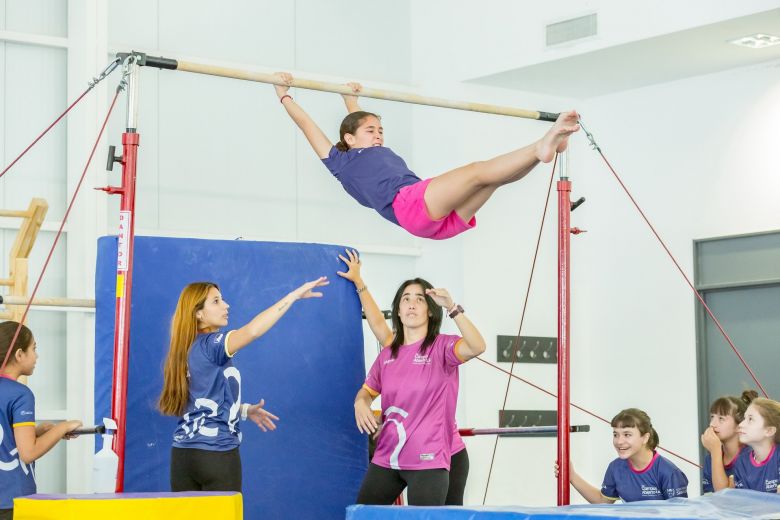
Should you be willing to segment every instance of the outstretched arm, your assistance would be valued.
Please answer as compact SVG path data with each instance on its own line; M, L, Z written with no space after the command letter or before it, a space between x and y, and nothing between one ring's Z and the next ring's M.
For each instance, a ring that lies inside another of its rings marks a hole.
M256 316L244 326L231 332L227 340L227 352L231 356L251 342L266 333L287 311L297 300L302 299L322 297L322 293L312 291L318 287L328 285L327 277L321 277L313 281L307 282Z
M288 93L289 85L293 80L292 74L284 72L280 72L276 74L286 85L274 85L276 93L290 117L302 131L304 135L319 158L323 159L327 158L333 145L327 137L311 118L293 99Z
M357 82L351 82L346 84L352 89L353 95L349 95L343 94L342 96L344 100L348 113L352 113L357 111L361 111L363 109L359 106L358 99L358 95L362 89L362 85Z
M484 339L476 327L464 313L460 313L453 318L461 334L463 340L458 342L457 347L457 356L464 362L482 354L486 349L486 344ZM426 292L437 304L442 306L447 310L452 309L455 305L454 301L446 289L439 288L435 289L427 289Z
M347 249L346 256L339 254L339 258L347 265L348 269L346 272L337 272L338 275L352 282L356 289L369 326L372 332L383 348L391 343L393 336L392 332L386 321L382 312L369 291L360 274L361 265L361 261L356 251Z
M49 428L39 436L36 436L36 428L34 425L14 427L14 438L18 451L20 459L24 464L29 464L37 460L49 451L62 439L70 432L82 425L81 421L75 420L58 423Z

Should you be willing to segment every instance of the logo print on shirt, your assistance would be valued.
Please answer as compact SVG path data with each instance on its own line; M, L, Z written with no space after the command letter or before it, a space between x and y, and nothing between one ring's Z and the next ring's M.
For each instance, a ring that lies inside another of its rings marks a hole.
M413 360L412 364L417 365L427 365L431 363L431 361L428 355L429 354L421 355L418 353L416 353Z
M660 492L658 488L654 486L642 485L641 488L641 494L644 496L655 496L660 494Z
M223 336L222 332L215 337L214 342L218 344L221 340Z
M34 412L32 411L22 411L21 410L20 415L33 415Z

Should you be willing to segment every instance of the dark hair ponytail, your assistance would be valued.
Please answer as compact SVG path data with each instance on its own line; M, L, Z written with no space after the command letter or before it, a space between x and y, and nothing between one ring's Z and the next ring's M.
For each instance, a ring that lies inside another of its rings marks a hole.
M745 408L752 403L752 401L759 397L759 394L754 390L744 390L741 395L741 401L745 404Z
M381 119L380 115L364 111L356 111L347 115L343 120L340 126L339 135L340 140L336 143L335 147L340 151L345 152L350 149L344 138L345 134L350 134L354 135L357 130L363 123L367 117L376 117L377 119Z

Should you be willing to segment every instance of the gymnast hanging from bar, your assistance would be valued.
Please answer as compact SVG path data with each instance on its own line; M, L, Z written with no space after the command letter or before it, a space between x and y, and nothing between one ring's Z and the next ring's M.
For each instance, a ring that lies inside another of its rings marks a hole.
M362 87L357 83L349 83L354 95L342 95L349 113L341 123L339 142L334 146L321 129L287 92L293 80L292 74L281 72L276 74L283 85L274 85L277 95L291 118L303 132L315 152L348 193L362 205L376 210L382 217L400 226L415 236L439 240L450 238L476 226L475 214L499 187L520 180L540 162L551 162L556 153L567 149L569 135L579 130L578 115L575 111L561 113L554 125L539 140L521 148L488 160L475 162L425 180L420 179L407 166L404 160L384 145L383 129L379 116L361 110L357 100Z

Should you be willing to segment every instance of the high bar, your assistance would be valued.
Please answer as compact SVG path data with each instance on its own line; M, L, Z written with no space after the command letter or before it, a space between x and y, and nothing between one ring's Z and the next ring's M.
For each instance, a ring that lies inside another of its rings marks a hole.
M365 88L358 95L362 97L460 110L553 122L557 119L559 113L554 113L480 103L457 101L383 89ZM123 60L131 55L138 56L139 65L171 70L176 70L208 75L272 84L285 85L273 74L241 69L179 60L168 58L151 56L138 52L131 53L117 53L117 57ZM305 89L343 94L353 94L351 88L343 84L300 78L295 78L289 86Z

